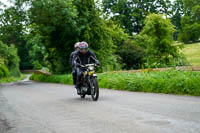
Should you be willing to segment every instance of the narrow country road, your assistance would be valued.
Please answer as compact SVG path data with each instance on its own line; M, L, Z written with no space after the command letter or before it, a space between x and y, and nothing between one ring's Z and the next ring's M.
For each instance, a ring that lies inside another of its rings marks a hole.
M100 96L99 101L95 102L88 96L84 99L80 99L75 90L73 86L57 84L41 83L25 80L25 81L13 84L0 84L0 133L200 133L200 97L181 96L158 94L129 92L100 89Z

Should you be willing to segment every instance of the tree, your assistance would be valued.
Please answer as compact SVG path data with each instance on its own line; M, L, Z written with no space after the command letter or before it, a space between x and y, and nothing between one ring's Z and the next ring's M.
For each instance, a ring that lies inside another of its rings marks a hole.
M80 39L85 41L88 42L90 49L96 54L102 65L101 70L102 71L112 70L117 68L121 66L118 63L118 57L114 54L115 50L114 51L116 43L121 39L116 40L115 35L117 36L115 31L115 34L113 29L117 29L119 32L123 33L123 30L118 28L114 23L103 20L100 16L100 12L98 8L96 6L94 0L81 0L75 3L78 11L78 18L79 16L78 23L79 27L81 27L81 33L79 37Z
M183 4L182 0L175 0L172 5L172 17L171 15L172 22L175 26L176 31L174 37L175 40L179 39L178 38L179 33L181 29L181 19L184 13L183 12Z
M132 33L139 33L142 29L144 26L144 21L146 16L151 13L162 13L168 15L172 14L171 13L170 10L171 4L170 0L117 0L103 0L103 8L105 13L107 14L108 18L110 18L115 21L119 23L122 28L125 28L126 33L130 33L128 34L132 35Z
M181 33L179 37L179 41L180 40L186 43L199 41L200 35L200 4L200 0L190 0L192 1L183 0L183 6L184 4L183 12L184 10L184 15L181 20Z
M70 67L68 59L69 59L70 52L73 50L73 46L75 42L79 40L78 37L80 35L80 31L76 21L78 16L77 15L76 7L73 5L73 1L71 0L66 1L66 0L46 0L42 1L32 1L29 13L30 20L32 25L35 25L31 31L38 31L37 33L33 33L33 35L38 33L41 37L43 41L42 41L48 54L47 60L48 60L51 65L51 68L52 72L57 73L65 73L71 71Z
M37 70L42 68L43 67L48 67L49 63L46 58L48 57L48 55L45 45L43 44L43 40L44 40L40 34L39 35L37 31L31 31L31 33L27 35L26 36L27 43L27 47L29 47L29 55L31 59L31 63L32 63L34 69ZM34 29L33 27L35 26L31 25L32 27L29 29Z
M4 65L4 73L8 73L6 72L5 71L8 71L6 70L8 67L9 73L10 71L11 76L20 76L19 67L19 61L20 61L18 56L17 54L17 50L14 45L9 46L5 44L1 41L0 42L0 58L1 62L0 62L3 67ZM7 76L9 75L7 74L6 74Z
M146 39L146 47L146 52L147 58L146 56L147 65L151 67L155 67L170 65L170 60L174 60L173 59L178 57L178 50L177 46L174 46L173 43L173 39L174 27L170 20L165 17L164 15L158 14L151 14L149 15L148 15L145 21L145 26L143 30L141 31L140 36L144 36Z
M6 44L10 46L12 43L18 50L18 54L20 58L20 69L31 69L32 67L31 63L30 62L30 58L28 54L28 49L26 46L26 42L24 37L24 33L26 28L27 21L28 23L26 11L23 8L23 3L19 1L22 1L20 0L15 0L14 2L14 6L7 8L3 11L0 14L0 40L4 42Z

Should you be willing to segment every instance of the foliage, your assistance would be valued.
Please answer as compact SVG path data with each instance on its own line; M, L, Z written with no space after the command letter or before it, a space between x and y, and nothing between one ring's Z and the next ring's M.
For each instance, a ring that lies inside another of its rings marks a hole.
M0 36L0 40L2 41L6 44L10 46L12 43L18 50L18 54L20 58L20 69L28 69L32 68L28 54L28 49L26 46L26 42L24 37L27 21L28 23L26 11L24 11L24 7L22 5L26 4L24 3L20 3L21 0L16 0L12 2L14 2L14 6L7 8L3 11L0 14Z
M200 86L199 88L200 83L198 81L200 78L200 74L196 72L182 71L177 71L172 70L172 71L155 72L145 73L128 73L124 72L120 73L111 73L103 74L99 76L99 85L104 88L111 88L116 89L133 91L148 92L161 93L178 94L182 94L197 95L195 96L200 95Z
M51 76L39 74L33 74L30 78L30 80L33 80L41 82L56 83L66 84L70 84L72 85L73 83L72 76L71 74L65 75L51 75Z
M122 62L126 65L122 68L129 70L127 69L137 69L142 68L142 66L144 62L145 53L145 49L135 44L135 42L133 40L129 39L130 40L126 40L123 44L123 45L118 48L117 53L122 59Z
M184 25L182 28L181 35L180 33L179 40L180 40L185 43L187 43L199 41L200 35L200 24L196 23L196 22L193 24L183 24L185 19L183 17L182 21L182 25Z
M124 41L128 40L130 36L126 33L125 32L123 28L122 28L117 24L111 20L107 21L105 21L106 24L109 29L109 33L110 32L112 36L112 41L114 46L114 50L115 49L123 45Z
M185 43L194 42L199 41L200 37L200 15L199 17L200 11L200 0L193 0L189 1L187 0L183 0L183 6L184 4L183 12L184 10L184 15L181 20L181 26L182 28L181 33L179 39Z
M0 81L0 83L5 83L16 82L22 80L26 77L26 75L20 74L20 76L18 77L12 77L14 76L2 78Z
M119 23L122 28L125 28L126 33L130 33L128 34L132 35L132 33L139 33L142 29L144 25L144 21L146 16L150 13L157 13L170 14L170 10L171 4L170 0L150 0L152 1L146 0L137 0L133 1L127 0L117 0L119 1L113 0L103 0L103 9L105 13L107 13L108 18L110 18L115 21Z
M43 1L32 1L29 13L30 20L32 25L37 25L32 27L33 29L30 31L37 31L43 40L42 44L44 45L46 50L48 54L48 57L46 58L49 62L51 66L51 70L55 73L63 73L71 70L68 61L70 53L73 48L73 44L78 40L78 35L80 34L80 30L78 26L76 21L77 17L77 12L72 0L54 0L48 1L50 0L45 0ZM35 34L37 33L33 33L33 35Z
M99 75L98 79L99 83L100 88L107 88L119 90L123 90L141 92L165 93L168 94L185 94L189 95L200 96L200 73L196 72L187 71L183 71L169 70L170 71L154 72L133 73L125 72L117 72L113 73L113 72L98 74ZM70 75L55 75L51 76L39 75L32 75L31 79L34 80L42 82L61 83L68 84L72 84L72 76Z
M10 76L9 75L9 71L5 65L0 64L0 79L6 77Z
M95 6L94 0L81 0L76 3L77 8L79 20L80 20L78 24L82 26L83 29L81 29L80 40L84 40L84 41L88 42L90 49L96 54L98 59L100 60L102 67L101 66L101 71L106 71L118 69L120 68L120 64L118 62L118 58L114 53L116 45L122 41L123 40L123 36L126 36L122 29L110 21L108 22L104 20L100 17L100 13L99 9ZM117 37L121 33L122 33L122 37L118 38ZM118 31L116 33L115 29L116 30Z
M174 0L172 6L172 11L173 15L172 13L171 18L172 22L175 26L176 31L174 35L174 39L177 40L179 35L179 33L181 29L181 19L184 13L183 12L183 4L182 0Z
M199 0L189 2L185 0L176 0L172 3L168 0L137 0L133 1L127 0L103 0L101 6L99 1L92 0L13 0L13 6L12 6L0 11L0 39L9 46L14 45L20 58L20 69L40 69L43 67L47 67L55 74L61 74L71 72L71 67L68 60L71 52L74 50L74 44L79 41L84 41L88 42L90 48L97 56L101 63L101 67L99 71L107 71L118 70L122 68L128 69L146 67L157 67L177 65L181 65L185 64L185 59L179 52L179 48L173 45L174 28L167 17L170 17L177 30L175 37L175 39L180 29L183 31L180 35L181 40L186 42L191 41L198 41L200 29L199 6ZM8 60L3 57L0 62L8 62ZM164 13L165 15L156 15L150 13ZM132 34L139 34L140 35L134 36ZM147 20L145 19L148 14Z
M150 67L161 67L169 65L170 60L172 60L178 56L179 54L178 47L174 45L173 44L173 39L174 27L171 23L169 19L167 19L164 15L158 14L151 14L146 18L145 22L145 26L142 31L141 30L140 36L144 36L146 45L142 45L145 47L147 57L146 58L147 66Z
M14 76L18 76L20 75L19 68L19 58L17 54L17 49L13 46L15 45L8 46L2 42L0 40L0 55L1 57L4 61L4 63L3 63L8 69L11 75L12 74Z
M26 36L27 43L27 47L29 47L29 55L31 59L31 62L33 66L33 69L41 69L42 67L46 67L50 64L49 63L47 60L48 54L46 48L43 43L43 39L44 40L42 36L39 35L37 31L31 31L31 33L27 35ZM28 27L31 27L30 29L34 29L35 28L31 28L36 25L31 25Z

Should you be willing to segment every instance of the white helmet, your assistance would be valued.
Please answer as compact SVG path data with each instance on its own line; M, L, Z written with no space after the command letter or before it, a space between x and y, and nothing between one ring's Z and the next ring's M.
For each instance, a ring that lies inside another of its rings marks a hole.
M79 46L80 42L77 42L74 46L75 50L77 48L79 48Z

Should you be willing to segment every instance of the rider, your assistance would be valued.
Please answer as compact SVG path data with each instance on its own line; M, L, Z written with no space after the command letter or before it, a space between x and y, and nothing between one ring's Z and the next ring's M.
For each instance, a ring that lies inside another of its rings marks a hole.
M96 62L95 63L95 64L100 65L100 63L97 59L94 53L92 52L88 49L88 45L87 42L81 42L79 45L80 50L75 53L73 61L73 65L77 67L76 72L77 70L77 82L76 82L77 84L76 85L77 93L80 94L80 90L81 78L83 74L83 70L80 66L80 65L84 65L88 64L92 61Z
M73 64L73 59L75 55L76 52L80 50L79 46L80 42L78 42L74 45L75 51L71 53L70 58L70 63L72 66L72 70L73 82L75 86L76 84L76 69L74 65Z

